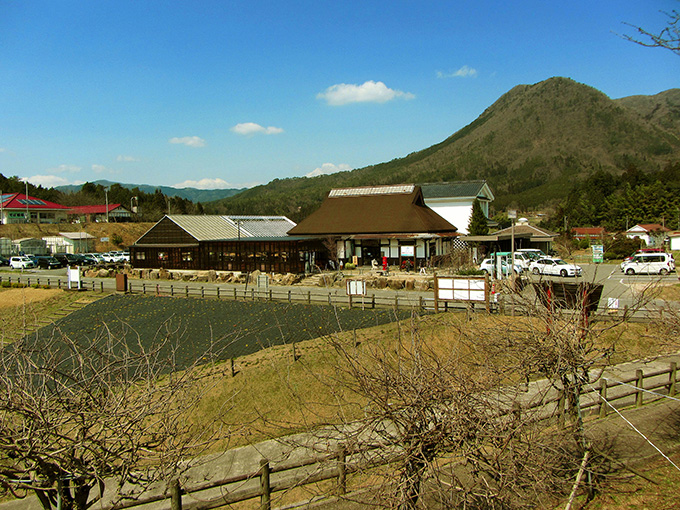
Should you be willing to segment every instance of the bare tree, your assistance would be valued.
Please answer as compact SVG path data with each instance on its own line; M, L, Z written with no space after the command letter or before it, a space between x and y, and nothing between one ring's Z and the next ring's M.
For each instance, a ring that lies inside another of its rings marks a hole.
M48 338L28 337L17 343L3 345L0 354L0 486L19 498L32 491L37 495L44 508L87 509L102 497L106 484L114 485L113 492L119 494L124 483L138 484L143 487L155 481L167 480L179 470L179 461L200 451L220 428L207 432L189 416L201 397L201 367L194 365L180 371L173 363L174 345L171 332L160 333L153 342L130 342L130 335L118 336L105 329L96 339L76 340L59 334Z
M666 25L658 34L654 33L634 24L624 23L635 30L636 35L623 35L622 37L627 40L646 47L659 48L665 48L680 56L680 11L676 10L668 12L663 12L668 19Z

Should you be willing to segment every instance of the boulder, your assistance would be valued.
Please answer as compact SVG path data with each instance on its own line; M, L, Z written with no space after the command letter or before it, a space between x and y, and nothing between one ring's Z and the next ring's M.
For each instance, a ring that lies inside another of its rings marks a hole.
M401 278L390 278L388 284L389 288L393 290L399 290L403 288L404 288L405 279Z

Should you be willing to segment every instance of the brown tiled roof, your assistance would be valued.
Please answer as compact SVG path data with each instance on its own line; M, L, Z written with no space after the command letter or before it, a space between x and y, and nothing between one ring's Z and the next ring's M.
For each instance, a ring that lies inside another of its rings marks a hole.
M415 233L454 233L458 229L425 205L420 188L416 186L405 186L393 187L385 186L382 193L377 192L375 187L364 193L358 188L342 190L333 190L322 204L320 208L289 231L289 235L335 235L358 234Z

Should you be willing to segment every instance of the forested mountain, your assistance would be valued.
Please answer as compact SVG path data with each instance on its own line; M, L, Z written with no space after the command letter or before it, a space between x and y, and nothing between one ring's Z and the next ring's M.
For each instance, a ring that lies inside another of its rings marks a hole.
M595 89L566 78L552 78L533 85L519 85L502 96L473 122L439 144L392 161L346 172L310 178L277 179L265 185L249 189L233 197L205 205L206 212L253 214L283 214L298 222L318 207L328 190L334 187L400 183L417 183L487 178L496 196L494 207L499 211L511 206L522 210L550 205L557 206L593 174L609 174L617 179L627 171L650 176L680 161L680 88L652 96L638 96L614 100Z
M131 190L135 189L147 194L154 194L158 188L162 194L168 197L176 197L194 202L193 203L215 201L238 194L246 188L236 189L200 189L188 187L186 188L178 188L167 186L157 186L142 184L136 184L116 183L105 180L98 180L91 183L105 187L109 187L115 184L127 189ZM66 185L55 188L58 190L67 193L78 193L81 189L82 185Z

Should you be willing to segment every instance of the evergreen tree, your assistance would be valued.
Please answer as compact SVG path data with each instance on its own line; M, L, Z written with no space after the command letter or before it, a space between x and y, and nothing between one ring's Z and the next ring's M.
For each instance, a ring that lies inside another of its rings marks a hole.
M471 216L469 221L468 228L469 235L484 235L488 234L488 224L487 219L481 207L481 205L478 199L475 199L473 203L472 212Z

